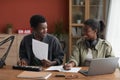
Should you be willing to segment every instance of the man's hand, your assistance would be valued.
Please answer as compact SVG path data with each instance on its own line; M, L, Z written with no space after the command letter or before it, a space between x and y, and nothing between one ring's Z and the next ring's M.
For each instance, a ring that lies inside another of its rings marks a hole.
M56 61L52 61L43 59L44 60L41 60L43 67L47 67L55 65L57 62Z
M69 70L76 65L75 64L74 62L69 62L71 63L65 63L63 67L65 70Z
M28 65L26 61L23 59L17 62L17 64L21 66L27 66Z

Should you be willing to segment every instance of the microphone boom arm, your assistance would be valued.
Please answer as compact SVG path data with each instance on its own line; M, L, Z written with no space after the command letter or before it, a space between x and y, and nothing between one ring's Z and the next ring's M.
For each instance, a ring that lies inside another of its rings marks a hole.
M5 64L5 60L7 56L12 45L14 40L15 36L11 36L9 37L4 40L0 42L0 46L9 41L11 41L9 46L7 50L3 56L2 57L1 59L0 57L0 68L2 68Z

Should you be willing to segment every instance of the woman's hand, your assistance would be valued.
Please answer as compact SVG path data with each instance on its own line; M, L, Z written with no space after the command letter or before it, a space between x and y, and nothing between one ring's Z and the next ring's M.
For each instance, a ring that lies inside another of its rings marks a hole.
M75 64L74 62L69 62L71 63L65 63L63 67L65 70L69 70L76 65Z

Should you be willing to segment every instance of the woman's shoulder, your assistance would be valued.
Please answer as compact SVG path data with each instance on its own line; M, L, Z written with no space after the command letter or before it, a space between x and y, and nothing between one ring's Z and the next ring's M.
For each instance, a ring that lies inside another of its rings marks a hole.
M110 42L106 41L108 40L102 39L99 38L99 41L103 44L107 46L111 46Z

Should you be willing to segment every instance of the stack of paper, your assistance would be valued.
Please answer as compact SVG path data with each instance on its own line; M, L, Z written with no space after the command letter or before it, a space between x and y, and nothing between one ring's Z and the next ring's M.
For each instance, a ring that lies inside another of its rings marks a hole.
M48 72L35 72L29 71L25 71L21 73L16 77L23 78L28 78L41 79L46 79L51 76L52 73Z

